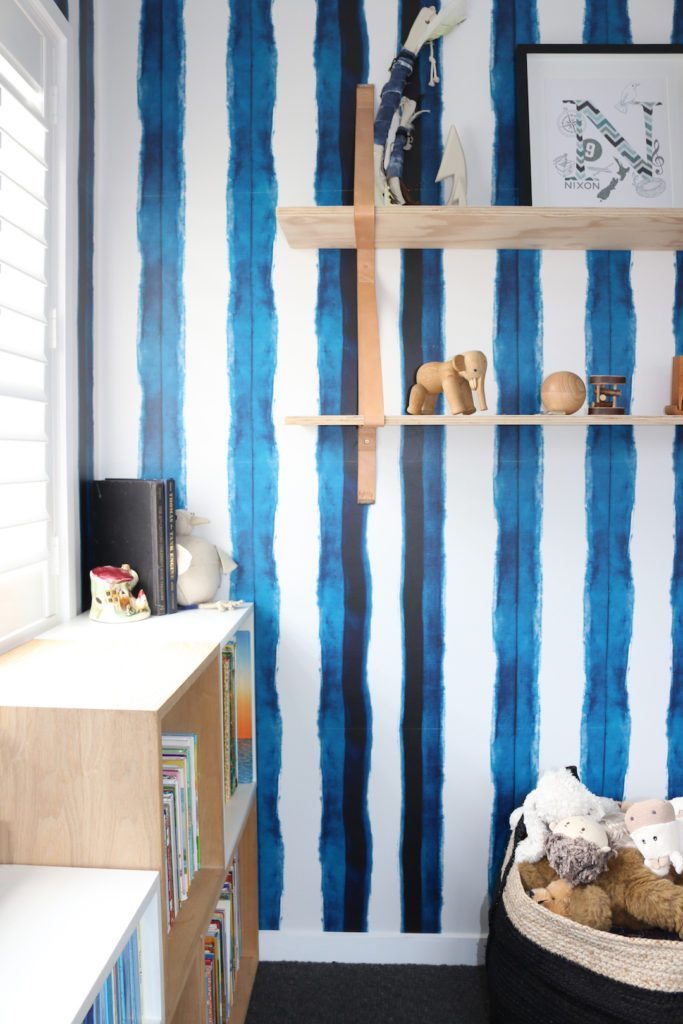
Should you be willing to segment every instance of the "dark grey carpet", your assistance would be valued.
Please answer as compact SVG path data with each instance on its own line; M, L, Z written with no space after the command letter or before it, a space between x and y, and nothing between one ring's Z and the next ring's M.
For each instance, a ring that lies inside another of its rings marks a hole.
M246 1024L354 1024L488 1024L488 1012L483 968L469 967L287 963L259 963Z

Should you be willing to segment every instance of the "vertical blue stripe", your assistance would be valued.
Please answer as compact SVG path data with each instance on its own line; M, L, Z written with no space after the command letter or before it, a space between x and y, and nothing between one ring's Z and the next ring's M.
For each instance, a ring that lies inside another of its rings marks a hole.
M183 284L184 238L184 190L183 142L185 107L185 50L182 0L142 0L140 22L138 88L138 102L142 135L141 140L138 207L138 239L141 261L138 339L138 370L142 394L140 433L140 472L145 477L173 477L176 482L178 507L185 505L185 445L183 415L184 371L184 309Z
M367 796L371 743L371 712L365 672L372 596L366 546L367 507L356 504L357 431L328 428L319 431L317 457L319 479L320 547L318 598L320 612L321 686L318 727L321 750L322 810L320 841L324 929L331 931L366 931L372 855ZM318 0L315 46L318 119L318 143L315 186L317 204L352 203L356 85L367 79L367 40L362 3L357 0ZM316 320L321 413L336 413L357 408L357 327L356 264L354 252L320 251Z
M668 771L668 797L674 797L683 794L683 427L676 427L673 446L674 497L675 519L674 552L670 592L672 609L672 670L667 721L668 749L667 765ZM676 253L676 283L673 316L676 355L683 356L683 252Z
M674 553L670 593L672 609L672 671L667 723L668 747L668 795L672 797L683 793L683 428L676 426L673 448L674 494L675 520ZM676 252L676 272L673 314L673 326L675 342L675 355L683 355L683 252ZM671 43L683 44L683 0L675 0Z
M586 0L584 13L583 42L587 44L599 45L618 44L628 44L632 42L627 0Z
M630 533L635 490L636 456L633 427L591 427L586 434L586 509L588 548L584 597L585 689L582 720L581 753L582 779L592 791L621 798L628 762L630 723L627 684L628 655L631 641L633 614L633 582L630 555ZM635 359L635 315L630 279L630 252L591 252L587 253L588 289L586 308L586 352L587 374L621 374L627 377L623 404L629 410ZM596 0L587 0L584 25L584 42L596 45L632 42L626 0L614 0L608 6Z
M227 331L231 414L228 471L232 548L238 568L233 575L234 595L255 602L256 713L257 733L260 928L279 929L284 855L278 808L282 728L275 674L279 624L280 595L273 548L278 479L278 458L272 418L273 386L276 366L277 326L272 280L272 261L277 190L271 142L277 59L270 0L252 0L247 5L231 0L227 59L230 154L227 195L230 289Z
M81 0L79 18L79 138L78 165L78 307L77 312L78 358L79 450L81 565L81 607L87 607L90 599L89 569L93 564L93 543L89 503L91 490L86 484L94 478L93 333L93 261L94 239L94 77L93 69L94 51L94 27L93 0Z
M673 22L672 27L671 44L683 45L683 3L679 0L674 0Z
M402 624L403 632L403 692L401 728L403 791L401 850L402 929L406 932L439 932L441 927L443 816L443 709L444 465L445 437L441 427L402 430L401 455L403 534ZM443 325L443 271L441 250L414 250L402 252L401 321L404 391L406 399L421 363L444 358ZM433 182L442 156L441 124L442 86L430 87L428 53L424 47L409 85L412 95L420 94L419 107L429 110L418 121L412 150L406 156L403 179L422 205L440 203L440 187ZM403 0L399 6L399 45L405 39L422 5L418 0ZM442 42L434 49L440 62Z
M494 502L498 527L493 627L497 665L495 685L491 763L494 787L494 801L491 830L490 885L494 885L509 833L508 816L534 786L537 778L539 713L538 683L541 601L540 539L541 535L543 440L540 429L503 427L496 430ZM535 252L500 251L497 256L495 327L493 361L499 388L499 413L527 413L540 411L542 314L540 284L540 254ZM492 32L491 88L496 118L493 178L495 204L516 204L518 199L516 148L515 46L538 43L536 0L494 0Z

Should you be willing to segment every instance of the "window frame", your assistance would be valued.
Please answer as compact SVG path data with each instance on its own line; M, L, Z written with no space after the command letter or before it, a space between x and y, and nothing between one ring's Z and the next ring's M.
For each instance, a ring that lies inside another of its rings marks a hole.
M50 577L53 613L40 621L0 639L0 653L15 647L76 614L78 609L78 584L80 568L78 514L78 398L77 287L78 234L77 161L78 120L78 55L73 22L69 22L52 0L14 0L46 37L46 112L48 123L48 222L47 227L46 299L48 368L47 375L48 415L47 419L49 472L48 511L50 522Z

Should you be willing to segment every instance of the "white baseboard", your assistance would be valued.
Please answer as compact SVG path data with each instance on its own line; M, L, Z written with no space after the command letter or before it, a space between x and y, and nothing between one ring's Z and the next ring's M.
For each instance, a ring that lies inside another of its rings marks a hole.
M356 933L268 930L259 932L260 960L266 961L332 962L386 964L459 965L475 965L483 963L486 937L480 934L444 933L438 934Z

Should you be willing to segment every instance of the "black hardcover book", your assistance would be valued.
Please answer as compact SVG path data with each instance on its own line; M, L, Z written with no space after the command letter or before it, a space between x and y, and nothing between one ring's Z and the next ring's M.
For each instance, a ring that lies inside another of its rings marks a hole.
M147 597L152 614L165 614L167 610L166 523L166 494L163 480L108 479L92 482L90 508L92 520L93 554L93 566L129 564L138 574L140 583Z
M165 529L166 551L166 565L167 569L166 580L167 585L166 596L167 612L177 612L177 573L175 512L176 508L175 485L174 479L170 478L165 481L166 500Z

